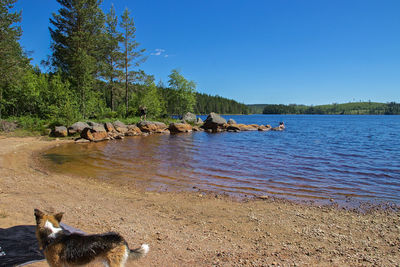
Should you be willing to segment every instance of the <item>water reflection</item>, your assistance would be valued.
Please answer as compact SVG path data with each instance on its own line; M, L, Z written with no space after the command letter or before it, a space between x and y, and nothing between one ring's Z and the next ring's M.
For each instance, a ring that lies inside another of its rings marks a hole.
M174 135L153 135L145 137L131 137L120 140L99 143L79 144L70 144L53 148L45 154L44 162L57 171L94 177L101 179L129 183L140 183L150 189L158 189L166 187L170 189L191 189L193 186L236 194L274 194L292 198L333 199L347 201L348 197L364 200L387 200L400 203L400 143L397 138L393 138L393 133L400 133L400 116L244 116L233 118L240 123L273 124L273 120L286 122L287 128L286 132L250 132L213 134L207 133L198 133Z

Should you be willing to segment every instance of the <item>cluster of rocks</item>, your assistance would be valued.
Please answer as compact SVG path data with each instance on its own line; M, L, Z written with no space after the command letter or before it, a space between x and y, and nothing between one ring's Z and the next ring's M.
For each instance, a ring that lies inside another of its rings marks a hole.
M167 126L164 123L160 122L142 121L136 124L127 125L120 121L116 121L112 123L108 122L103 124L94 122L77 122L70 126L71 127L59 126L55 127L51 134L52 136L57 137L63 137L75 135L80 133L80 138L75 139L78 142L86 142L93 141L95 142L107 140L122 139L126 136L132 136L147 135L151 133L170 133Z
M232 118L227 121L219 115L215 113L210 113L202 126L203 129L210 132L222 132L226 131L230 132L251 131L281 131L285 129L283 122L277 127L271 127L269 124L265 125L251 124L249 125L236 123Z
M264 131L275 130L279 131L284 129L283 124L278 127L273 128L269 125L259 125L253 124L249 125L241 124L237 124L234 120L230 119L228 122L216 113L210 113L206 120L204 122L193 113L187 113L182 117L182 122L172 123L167 126L166 123L149 121L141 121L137 124L127 125L120 121L108 122L102 124L94 122L77 122L69 127L61 126L56 126L50 134L55 137L64 137L79 134L81 136L74 141L79 142L95 142L107 140L122 139L126 136L140 136L158 133L159 134L182 133L196 131L219 132L227 131L229 132L252 131Z
M9 122L4 120L0 120L0 131L7 132L11 132L15 130L18 126L19 125L15 122Z

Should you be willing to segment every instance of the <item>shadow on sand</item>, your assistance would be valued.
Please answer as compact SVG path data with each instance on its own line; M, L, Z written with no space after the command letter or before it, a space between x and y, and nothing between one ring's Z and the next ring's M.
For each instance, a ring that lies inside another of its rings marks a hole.
M35 234L35 225L20 225L4 229L0 228L0 266L16 266L26 264L31 262L44 260L44 255L39 249L37 240Z
M43 254L38 246L38 242L36 238L35 233L36 225L19 225L5 229L0 228L0 267L20 266L34 262L41 261L45 259ZM59 223L65 234L76 233L85 235L85 232L62 223Z

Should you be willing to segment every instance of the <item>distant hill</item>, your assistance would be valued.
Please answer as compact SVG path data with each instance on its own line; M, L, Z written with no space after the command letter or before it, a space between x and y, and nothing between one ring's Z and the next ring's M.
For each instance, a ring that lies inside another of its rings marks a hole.
M335 103L326 105L319 105L313 106L290 104L291 105L275 104L263 104L247 105L250 113L257 114L326 114L337 115L341 114L348 115L400 115L400 104L395 102L386 103L370 102L352 102L348 103L340 104Z

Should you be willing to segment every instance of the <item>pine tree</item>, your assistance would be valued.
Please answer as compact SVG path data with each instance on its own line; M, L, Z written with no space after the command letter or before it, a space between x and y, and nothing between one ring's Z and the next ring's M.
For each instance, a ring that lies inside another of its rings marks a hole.
M133 18L131 18L129 10L126 7L121 17L122 21L121 20L120 27L122 28L123 34L122 41L124 46L124 50L123 52L124 56L123 63L124 72L125 92L126 117L129 113L129 83L134 81L135 73L132 71L130 71L130 67L137 67L147 59L143 55L146 49L138 49L139 44L136 40L136 36L135 34L136 30Z
M79 96L81 113L85 117L92 112L97 104L96 93L94 90L95 79L98 75L101 69L102 55L103 50L100 48L101 44L102 30L104 26L104 15L100 8L101 0L56 0L62 7L58 10L58 14L53 13L53 17L49 22L55 27L50 29L52 43L51 47L53 51L52 60L52 64L55 68L60 69L67 75L71 82L72 87Z
M103 71L103 77L109 82L110 94L110 106L112 111L116 110L115 109L115 79L122 76L124 74L120 68L125 55L120 51L120 47L119 45L122 40L122 34L117 31L118 18L115 14L114 4L112 5L108 14L106 15L104 41L104 51L105 59Z
M22 32L21 28L15 24L21 21L21 12L10 13L9 10L13 8L16 0L1 0L0 3L0 119L2 116L2 110L6 105L7 99L3 99L3 94L6 89L18 82L18 81L22 75L23 71L27 66L29 62L22 49L19 42Z

